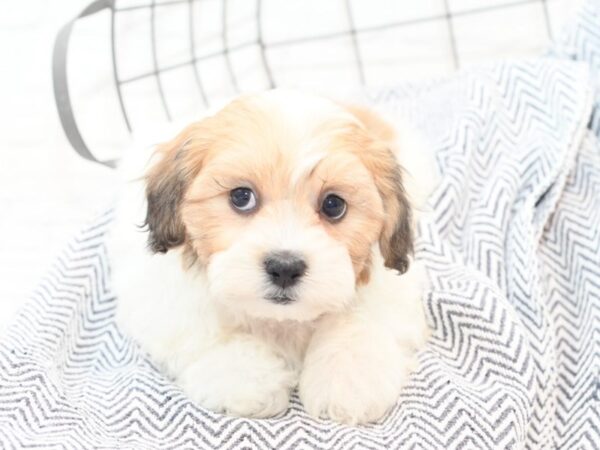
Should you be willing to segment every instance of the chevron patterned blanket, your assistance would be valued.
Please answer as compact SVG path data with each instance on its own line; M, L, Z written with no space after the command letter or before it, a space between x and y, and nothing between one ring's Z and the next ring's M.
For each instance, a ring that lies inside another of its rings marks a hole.
M434 214L421 223L416 256L427 264L431 286L424 300L432 335L418 367L394 409L381 422L366 427L348 427L307 417L296 397L284 417L266 420L251 420L222 416L194 406L114 324L115 300L103 241L112 213L103 214L72 241L19 316L0 345L0 447L5 448L213 448L332 449L355 448L600 448L600 105L595 83L600 79L600 4L588 1L577 21L566 30L548 58L495 65L466 72L454 79L424 87L404 86L379 92L370 98L378 107L401 109L429 134L442 137L436 143L437 160L444 179L430 201Z

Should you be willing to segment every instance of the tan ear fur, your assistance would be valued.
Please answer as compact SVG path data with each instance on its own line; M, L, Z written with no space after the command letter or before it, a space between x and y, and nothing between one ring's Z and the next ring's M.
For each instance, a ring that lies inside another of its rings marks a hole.
M363 107L345 104L345 108L355 116L366 130L371 138L368 148L361 150L361 160L373 175L375 183L382 199L386 215L379 240L380 248L386 267L395 269L403 274L408 269L413 247L412 213L410 204L403 186L402 177L402 170L392 150L394 148L395 130L377 114Z
M149 231L148 246L154 253L165 253L170 249L178 246L184 243L186 239L186 231L180 215L180 207L190 183L200 170L205 152L201 146L195 145L194 140L200 128L200 123L195 123L186 128L174 139L158 147L155 154L160 159L149 171L146 176L147 215L145 223Z

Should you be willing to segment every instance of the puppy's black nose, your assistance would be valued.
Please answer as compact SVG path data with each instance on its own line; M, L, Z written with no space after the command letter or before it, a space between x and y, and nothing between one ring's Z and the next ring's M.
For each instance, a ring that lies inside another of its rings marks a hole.
M304 260L294 253L287 251L280 251L269 254L265 259L264 264L265 270L268 275L271 282L276 285L282 288L286 288L292 286L298 282L301 277L305 274L307 266Z

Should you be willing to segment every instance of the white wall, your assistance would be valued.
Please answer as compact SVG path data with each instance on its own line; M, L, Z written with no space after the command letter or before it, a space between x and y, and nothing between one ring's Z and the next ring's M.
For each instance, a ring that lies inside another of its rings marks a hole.
M87 4L87 0L0 0L0 117L0 329L8 323L14 311L33 288L56 254L70 237L96 211L108 202L110 181L114 174L96 165L84 162L71 150L58 121L53 98L51 72L51 51L57 28Z

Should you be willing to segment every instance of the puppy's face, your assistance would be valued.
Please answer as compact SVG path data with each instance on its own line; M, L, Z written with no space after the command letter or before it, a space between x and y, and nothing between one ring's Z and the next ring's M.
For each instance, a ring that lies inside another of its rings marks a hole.
M412 250L409 207L402 188L399 168L385 138L388 131L374 115L362 112L362 118L331 102L286 91L272 91L236 100L215 115L194 124L161 149L162 157L149 173L147 179L149 242L152 251L163 252L183 244L187 254L206 270L211 297L234 313L280 320L312 320L325 313L343 309L351 302L357 285L368 282L373 246L379 245L387 266L404 272L408 264L407 254Z

